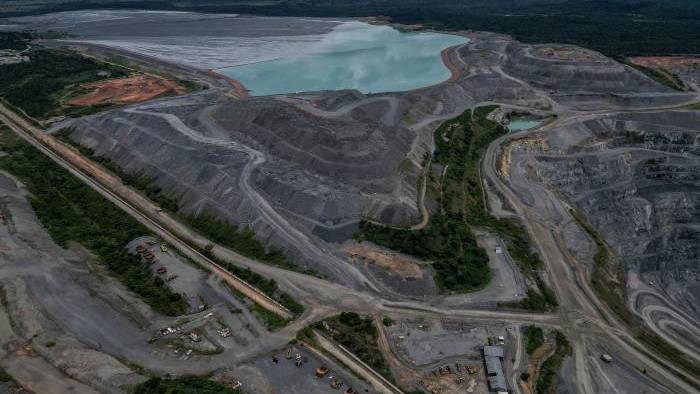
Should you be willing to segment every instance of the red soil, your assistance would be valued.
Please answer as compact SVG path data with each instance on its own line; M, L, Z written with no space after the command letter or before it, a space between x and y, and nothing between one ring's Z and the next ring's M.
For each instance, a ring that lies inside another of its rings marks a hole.
M240 99L244 99L250 97L249 92L242 83L237 80L231 78L221 74L217 73L210 69L209 74L217 78L225 81L229 83L233 89L233 95Z
M140 74L129 76L130 77L95 82L82 85L83 88L92 89L92 91L82 96L73 99L67 102L67 104L77 106L89 106L108 103L123 104L129 104L143 102L160 96L172 94L181 94L185 93L185 89L173 81L150 75Z

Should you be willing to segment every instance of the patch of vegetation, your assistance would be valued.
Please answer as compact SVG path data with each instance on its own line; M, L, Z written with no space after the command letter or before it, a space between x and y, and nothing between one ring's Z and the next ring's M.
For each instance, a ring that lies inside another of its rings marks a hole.
M141 174L133 174L125 172L110 159L103 156L96 155L93 149L81 145L74 142L70 137L72 130L68 127L55 132L54 136L61 141L77 149L82 155L99 164L120 178L125 184L134 188L142 192L151 200L155 202L163 208L175 213L178 211L179 207L177 200L168 197L162 194L162 190L158 186L154 185L154 181L151 177Z
M55 346L56 344L56 342L54 341L49 341L45 343L45 345L47 348L51 348Z
M6 383L10 382L14 382L14 380L10 374L6 372L3 368L0 367L0 382Z
M27 41L31 39L31 34L23 32L0 32L0 50L13 50L20 51L28 48Z
M296 341L304 343L311 343L311 344L315 342L315 336L313 332L313 328L310 326L308 326L297 332L296 337L295 336Z
M624 63L638 70L657 82L678 91L686 91L689 89L682 80L675 74L667 70L651 68L640 65L626 59Z
M383 16L392 21L409 24L421 24L432 28L448 30L477 30L507 33L522 41L542 43L558 42L575 44L595 49L611 55L700 53L700 7L696 0L670 0L660 1L614 0L587 1L573 0L470 0L467 4L462 0L443 0L438 2L427 0L318 0L310 1L288 0L244 1L220 0L205 1L183 0L50 0L10 1L6 0L0 4L0 17L4 17L90 8L125 8L257 14L281 16L319 16L342 17Z
M255 287L265 294L278 302L296 316L300 315L305 311L305 307L288 294L280 289L274 279L268 279L248 268L241 268L217 258L208 250L200 250L204 255L244 281Z
M113 204L13 133L6 131L0 131L0 148L7 155L0 157L0 168L18 177L24 184L30 193L30 202L40 221L57 244L66 247L68 241L78 242L97 255L113 275L139 296L156 311L165 315L176 316L187 311L187 304L180 294L172 292L162 279L153 275L150 269L136 256L128 254L125 245L135 238L148 233L147 229L130 216L125 214Z
M372 368L389 380L393 381L391 371L378 346L378 328L375 326L372 318L368 316L362 316L353 312L344 312L339 315L327 319L314 325L315 328L326 333L334 340L339 343Z
M556 348L555 353L551 356L542 364L535 388L535 392L538 394L547 394L556 392L557 380L557 374L565 357L572 353L572 349L570 344L564 335L560 332L556 330L555 334Z
M502 125L486 118L497 106L486 106L466 111L459 116L443 123L435 132L436 148L432 162L446 168L439 184L438 198L441 212L432 215L426 227L416 231L381 226L365 221L361 223L359 233L355 235L358 240L367 240L433 262L437 282L443 289L462 292L478 290L488 283L490 276L487 254L477 245L471 230L475 227L484 228L496 233L504 240L510 254L519 265L522 271L536 282L538 289L529 289L527 298L517 306L532 310L545 311L558 305L555 295L537 274L543 263L532 247L527 231L518 220L493 217L489 214L479 168L484 151L492 141L508 132Z
M700 111L700 102L696 103L694 103L687 106L686 108L693 110L697 110Z
M201 90L206 89L206 87L196 82L190 80L184 79L177 79L176 82L185 89L186 92L193 92Z
M591 277L591 282L593 289L596 294L628 328L635 337L654 351L657 355L661 355L695 376L700 376L700 366L675 347L656 334L636 315L628 308L625 300L624 287L621 285L625 283L623 268L619 266L615 272L611 273L616 260L609 247L600 235L586 220L580 213L574 210L569 210L572 216L583 230L588 234L596 245L596 252L594 256L594 265Z
M467 292L482 288L490 280L490 273L487 254L479 247L469 227L468 208L470 200L479 195L480 183L474 187L471 173L479 159L482 135L483 131L472 117L471 111L466 111L461 115L442 124L435 133L436 150L432 162L447 168L440 184L440 212L432 214L428 225L418 230L401 229L377 225L365 220L361 223L359 233L355 235L358 240L367 240L432 262L436 281L441 288L453 292Z
M253 303L252 310L265 325L269 331L273 331L286 326L290 321L281 317L276 314L271 312L257 304L258 303Z
M255 232L251 228L240 229L236 226L226 221L205 213L198 216L185 216L179 214L179 204L177 199L165 196L161 188L155 185L154 179L146 175L127 173L107 157L96 155L94 150L76 143L70 138L71 130L67 128L60 130L54 134L55 137L79 150L83 155L98 163L116 175L126 184L142 192L151 200L155 202L164 209L178 216L196 230L209 239L247 257L285 269L319 277L321 275L311 268L303 269L288 260L280 250L267 248L255 238Z
M220 383L201 376L188 375L180 377L169 379L154 377L134 387L134 394L242 394L239 389L234 390Z
M382 320L382 322L384 326L389 327L393 326L396 322L394 320L387 316L385 316Z
M205 219L186 218L178 214L179 205L177 200L165 196L160 188L155 185L153 179L145 175L137 175L126 173L109 158L96 155L93 150L76 143L70 137L71 129L63 129L55 133L55 137L79 150L82 154L115 174L126 184L142 192L150 199L162 207L189 223L196 229L209 238L249 257L268 262L286 269L292 264L287 262L281 252L266 250L259 241L255 239L252 230L244 230L243 234L239 233L237 228L208 215L201 216ZM275 280L270 280L248 269L243 269L229 263L220 260L213 255L209 249L204 249L191 245L212 260L243 280L256 287L264 293L277 301L297 316L302 314L305 308L288 294L280 290ZM272 320L262 316L264 320Z
M255 234L253 230L249 228L241 229L225 220L219 219L209 214L205 213L198 216L189 216L185 218L187 222L191 227L215 242L231 249L247 257L272 265L285 269L300 272L309 275L319 276L318 273L311 269L303 269L289 260L281 251L265 247L262 243L255 238Z
M61 98L66 96L71 89L75 89L82 84L107 78L124 77L129 73L119 67L99 63L71 52L41 49L28 51L30 61L21 63L0 65L0 95L10 103L23 110L32 117L46 118L58 115L75 113L80 114L89 113L90 109L78 109L62 106ZM91 110L100 109L96 107Z
M611 310L627 324L636 323L636 319L633 313L628 309L624 300L624 291L619 284L624 282L624 278L620 276L623 272L611 272L613 261L613 256L607 245L597 232L585 220L581 214L574 210L569 210L570 213L584 231L589 235L596 245L596 252L593 258L594 264L591 279L591 283L596 294L609 306Z
M544 333L541 327L533 326L527 326L524 328L525 342L525 348L528 355L530 355L538 348L543 345L544 341Z

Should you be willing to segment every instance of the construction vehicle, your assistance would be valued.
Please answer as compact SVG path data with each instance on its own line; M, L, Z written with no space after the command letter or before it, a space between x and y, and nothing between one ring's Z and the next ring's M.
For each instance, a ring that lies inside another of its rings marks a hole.
M201 341L201 337L197 334L194 332L190 332L188 335L189 338L194 342L199 342Z
M316 376L319 378L321 378L325 376L328 372L329 371L327 367L323 366L316 368Z
M158 267L156 271L159 274L165 274L167 272L167 268L162 266L160 267Z
M479 372L479 368L477 367L467 366L466 368L467 372L471 375L476 374Z
M136 246L136 250L138 253L142 253L146 251L146 246L144 244L140 244Z
M240 381L227 376L221 379L221 383L226 386L232 389L232 390L236 390L242 387L242 383Z
M338 380L334 380L336 379L332 380L330 384L331 388L336 389L338 389L344 384Z
M218 331L219 335L224 338L226 338L230 336L231 335L231 331L230 328L226 327Z
M167 281L165 282L169 282L179 277L178 276L177 274L171 274L167 276L165 280Z
M162 252L167 252L167 248L166 244L162 244L161 243L160 248Z
M613 361L613 358L608 354L602 354L600 358L601 358L601 360L607 363L609 363Z
M354 394L355 392L353 388L352 387L348 387L348 389L343 393L346 394Z
M296 353L295 358L295 364L297 367L301 367L302 363L302 357L300 353Z
M291 347L290 349L289 347L286 354L286 359L290 360L292 357L291 353L292 351Z

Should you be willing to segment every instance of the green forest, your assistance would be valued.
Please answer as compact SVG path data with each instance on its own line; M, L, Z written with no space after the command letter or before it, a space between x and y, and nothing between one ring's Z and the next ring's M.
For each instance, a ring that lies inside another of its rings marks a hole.
M0 65L0 95L12 105L23 110L32 117L43 118L64 114L69 115L61 104L62 98L82 84L102 79L127 76L127 72L122 68L100 63L71 52L41 49L32 49L26 54L31 58L29 62L13 64ZM82 110L75 115L84 115L90 112L90 108ZM97 108L94 110L103 110L106 108Z
M556 350L542 365L535 388L536 394L547 394L557 392L556 389L559 377L557 375L565 358L573 353L571 345L565 336L559 331L554 332L556 346Z
M4 49L21 51L27 48L27 41L31 38L31 34L22 32L0 32L0 50Z
M458 117L442 124L435 133L436 149L433 159L433 165L441 165L448 168L440 182L440 212L431 214L428 226L418 230L411 230L387 227L363 221L355 238L360 241L368 240L383 246L432 262L436 281L441 288L453 292L465 292L477 290L489 282L490 274L487 254L478 245L468 225L469 205L466 201L478 196L480 185L475 187L469 174L470 168L476 165L479 155L477 146L485 134L489 134L493 130L481 128L472 118L471 109ZM503 132L499 129L494 134Z
M149 268L139 257L129 254L126 249L127 243L139 236L148 235L148 230L135 220L63 168L7 129L3 129L0 133L0 149L6 154L0 158L0 168L16 176L24 183L31 195L30 202L38 218L57 244L65 247L70 240L79 243L96 254L113 275L121 281L156 311L169 316L176 316L185 313L188 306L180 294L172 292L162 279L153 275Z
M209 379L205 377L190 375L170 379L164 378L154 377L136 386L134 390L134 394L239 394L242 392L239 389L235 390L229 388L218 382Z
M322 322L316 323L314 327L324 332L351 352L376 371L388 379L393 381L392 375L388 364L384 358L381 351L378 346L378 330L370 316L363 316L353 312L344 312L339 315L327 319ZM324 326L327 325L328 329Z
M435 132L436 147L431 165L438 165L447 169L441 179L429 178L429 184L435 185L440 206L440 211L431 215L429 223L425 228L416 231L382 226L365 221L361 223L360 230L356 235L357 240L368 240L383 246L433 262L436 281L441 288L453 292L475 291L486 285L490 278L487 254L476 243L471 228L483 228L498 234L505 242L509 252L524 274L537 284L538 290L530 289L525 299L518 306L527 309L543 311L556 307L558 303L552 290L548 288L536 272L542 267L542 262L533 249L526 230L518 220L498 218L491 216L485 203L485 197L479 170L480 161L486 148L493 140L506 133L505 127L486 118L497 107L486 106L467 111L455 118L444 122Z
M239 0L210 0L205 2L190 0L5 0L0 5L0 17L92 8L133 8L211 12L228 12L285 16L313 16L350 17L383 16L400 23L419 23L430 27L447 30L468 29L499 32L509 34L522 41L541 43L546 42L571 43L598 50L610 56L620 57L632 55L659 54L700 53L700 2L693 0L642 1L638 0L431 0L269 0L261 1Z
M189 224L195 229L210 239L246 256L284 268L297 268L288 261L281 252L267 250L262 243L255 238L251 229L240 230L235 226L206 214L198 216L186 216L179 213L179 204L177 200L166 196L155 183L154 179L142 174L127 173L107 157L96 155L94 150L75 143L70 137L71 129L65 128L55 133L55 137L63 142L76 148L85 156L117 175L125 184L144 193L147 197ZM244 269L217 259L209 250L198 248L203 254L243 280L256 287L264 293L277 301L297 316L302 314L305 308L287 293L282 291L274 280L266 278L248 269ZM287 322L275 320L276 316L268 313L263 316L269 321L274 321L276 326L283 326ZM262 314L264 310L259 307L258 311Z

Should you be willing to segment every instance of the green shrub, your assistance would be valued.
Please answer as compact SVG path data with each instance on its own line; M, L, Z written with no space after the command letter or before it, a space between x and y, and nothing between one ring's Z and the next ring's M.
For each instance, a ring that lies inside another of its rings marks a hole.
M65 247L69 241L78 242L96 254L114 276L140 297L157 312L171 316L179 315L187 311L187 304L180 294L172 292L163 280L153 275L150 269L139 258L127 252L126 246L131 240L148 233L148 230L105 198L27 143L8 131L0 131L0 148L7 155L0 157L0 168L18 177L30 192L30 202L38 218L56 243Z

